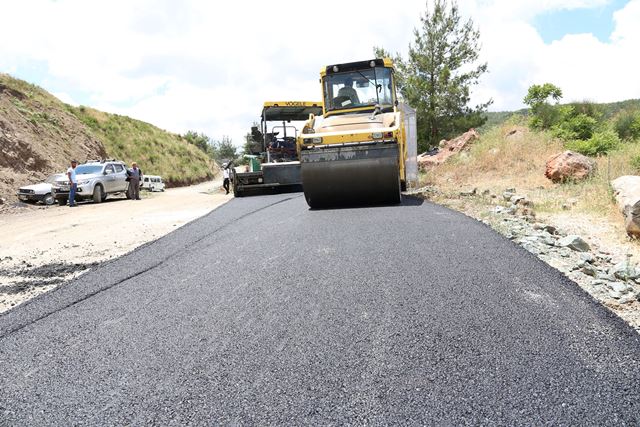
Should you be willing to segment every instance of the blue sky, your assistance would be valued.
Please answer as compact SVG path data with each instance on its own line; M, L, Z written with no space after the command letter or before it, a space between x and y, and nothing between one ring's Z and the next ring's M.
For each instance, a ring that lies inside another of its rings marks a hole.
M613 13L623 8L629 2L625 0L614 0L606 4L589 8L554 10L545 12L537 16L533 21L534 26L541 36L545 43L550 43L561 39L566 35L570 34L591 33L602 42L608 42L614 29Z
M177 133L193 130L218 138L228 134L239 146L252 122L256 120L264 100L320 100L318 73L323 65L371 58L374 45L405 54L421 15L425 10L426 0L403 0L402 7L389 9L387 0L368 0L366 8L359 2L325 0L324 7L310 13L295 0L237 0L219 8L218 3L205 0L55 0L2 0L2 24L0 28L0 70L43 87L66 102L87 105L109 112L128 115ZM640 97L640 54L640 0L458 0L462 14L473 19L481 34L481 60L488 62L489 71L472 91L472 102L481 103L492 97L494 111L518 110L529 86L550 81L562 88L566 102L585 99L604 102ZM345 28L342 16L349 16L353 25Z

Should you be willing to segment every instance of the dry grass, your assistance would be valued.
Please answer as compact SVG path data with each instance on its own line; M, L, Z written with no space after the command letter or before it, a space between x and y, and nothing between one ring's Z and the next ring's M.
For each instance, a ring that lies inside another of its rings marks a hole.
M544 176L546 162L549 157L564 150L562 142L544 133L532 132L523 126L507 124L488 131L467 150L436 169L430 171L423 175L424 184L433 185L446 192L454 192L474 187L481 190L488 189L499 195L508 188L515 188L535 203L536 211L553 213L562 211L565 204L572 204L572 210L583 213L615 217L619 217L609 182L617 177L636 173L630 161L633 156L640 155L640 144L636 143L623 144L621 148L607 156L596 158L597 168L595 174L586 181L578 183L554 184ZM517 136L506 136L514 129L519 130Z
M562 228L567 232L583 235L603 248L616 252L633 254L640 260L640 242L628 240L624 231L623 218L616 205L609 181L621 176L638 174L630 162L633 157L640 155L640 143L627 143L608 155L594 159L597 165L595 174L585 182L576 183L554 184L544 176L546 161L552 155L565 150L561 142L545 133L532 132L519 124L507 124L487 131L470 148L436 168L423 174L421 178L422 184L436 187L440 191L432 198L437 202L480 219L489 218L491 207L502 200L501 195L507 188L513 188L533 202L538 218ZM460 192L470 190L476 187L480 193L486 190L499 197L460 197ZM508 133L518 128L518 136L507 137Z

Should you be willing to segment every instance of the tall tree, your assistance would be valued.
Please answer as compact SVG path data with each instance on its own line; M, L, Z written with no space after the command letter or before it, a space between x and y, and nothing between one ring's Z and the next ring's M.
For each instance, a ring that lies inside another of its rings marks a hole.
M213 152L210 139L208 136L203 133L199 133L195 131L188 131L183 137L190 143L194 145L211 157L213 156Z
M477 85L481 76L487 71L487 63L478 63L480 49L479 32L471 19L463 21L456 0L432 0L427 2L426 12L421 18L421 27L414 29L414 41L409 47L408 57L406 61L398 55L394 57L398 71L398 87L405 101L416 110L418 122L418 137L421 150L425 150L438 144L441 139L450 138L472 127L480 126L486 122L485 112L492 100L473 107L469 106L471 87ZM384 49L376 48L376 53L387 53Z
M213 142L212 144L215 158L216 159L221 161L224 160L228 161L235 160L237 156L237 148L232 142L231 138L227 136L223 136L222 140Z

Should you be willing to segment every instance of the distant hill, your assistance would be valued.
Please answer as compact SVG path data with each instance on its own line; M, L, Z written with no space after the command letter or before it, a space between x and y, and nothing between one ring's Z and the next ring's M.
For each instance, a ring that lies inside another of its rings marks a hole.
M41 88L0 72L0 197L10 201L15 200L15 192L19 186L40 181L50 174L66 171L70 159L74 158L80 161L99 158L116 158L126 162L137 161L145 173L162 175L170 186L186 185L213 178L220 171L216 164L201 151L179 135L167 132L147 123L124 116L110 114L84 107L74 107L62 102Z
M564 104L565 105L587 103L596 105L602 113L604 121L610 119L623 110L638 109L640 110L640 99L630 99L628 100L610 103L593 103L589 101L577 102L572 102ZM485 131L493 127L503 125L508 120L514 116L519 117L527 117L529 109L521 109L516 111L490 112L487 113L487 122L480 129L480 131Z

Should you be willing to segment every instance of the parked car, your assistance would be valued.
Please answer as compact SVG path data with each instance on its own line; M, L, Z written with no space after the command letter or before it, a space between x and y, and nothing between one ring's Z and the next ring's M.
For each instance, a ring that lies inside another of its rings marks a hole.
M165 185L160 176L148 175L144 175L143 178L142 187L140 188L150 191L164 191Z
M78 182L78 186L75 198L78 200L92 199L96 204L106 200L107 196L117 194L126 194L128 187L126 168L124 162L113 160L104 160L102 161L91 161L81 164L76 167L76 174ZM66 175L61 179L57 179L53 186L53 192L55 198L61 206L65 205L68 201L70 189L68 179Z
M40 202L46 205L52 205L55 201L53 196L52 185L56 180L66 176L62 174L55 174L49 176L44 182L36 184L24 186L19 188L16 194L21 201L27 201Z

